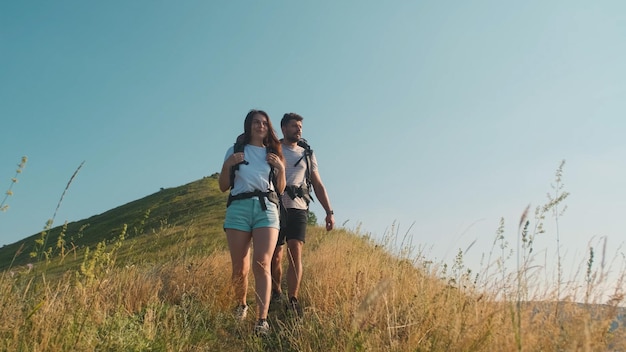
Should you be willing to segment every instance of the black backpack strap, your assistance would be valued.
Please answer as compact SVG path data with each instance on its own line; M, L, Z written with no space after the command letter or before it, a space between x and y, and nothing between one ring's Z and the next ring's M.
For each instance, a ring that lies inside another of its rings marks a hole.
M310 192L312 188L311 173L312 166L312 162L311 158L313 154L313 151L305 138L301 138L296 144L304 149L304 153L303 157L306 163L305 178L306 186L305 191L307 195L305 199L308 205L310 201L314 201L314 199ZM295 167L302 159L302 158L293 166Z
M239 165L243 164L248 165L249 163L245 160L243 160L243 161L236 165L232 166L230 174L230 188L232 189L234 186L235 172L239 169ZM233 147L233 154L236 153L242 152L244 151L245 145L242 140L238 138Z
M298 197L303 198L306 202L307 206L312 200L312 197L310 193L310 189L308 187L306 183L300 186L290 185L286 186L285 191L289 197L293 200Z
M274 167L270 165L270 172L268 178L269 183L271 183L274 187L274 191L276 191L277 187L277 182L276 178L275 171ZM268 146L267 148L266 146L266 152L267 154L272 153L277 154L275 150L272 148Z
M269 195L276 195L276 202L269 197L267 198L278 206L279 214L279 219L280 227L282 228L286 226L287 216L287 211L283 204L282 197L277 192L277 180L274 168L270 164L270 171L269 180L272 184L274 188L274 192ZM266 149L267 153L272 153L277 154L274 149L268 146Z
M247 192L236 195L229 194L229 197L227 203L227 207L235 200L246 199L254 197L258 197L260 204L261 209L266 212L267 208L265 201L266 198L271 202L279 206L280 199L275 191L269 190L265 192L257 190L252 192Z

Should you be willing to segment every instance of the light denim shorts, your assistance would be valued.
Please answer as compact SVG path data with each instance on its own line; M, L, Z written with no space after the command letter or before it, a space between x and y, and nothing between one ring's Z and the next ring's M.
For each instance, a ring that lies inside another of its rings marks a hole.
M234 229L249 232L253 229L267 227L280 229L279 211L277 205L265 199L267 210L262 210L258 197L246 198L248 199L233 200L227 209L224 224L224 229Z

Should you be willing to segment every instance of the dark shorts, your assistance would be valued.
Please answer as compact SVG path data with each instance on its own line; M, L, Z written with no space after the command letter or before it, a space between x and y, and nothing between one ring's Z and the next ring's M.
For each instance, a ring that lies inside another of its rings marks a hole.
M286 226L281 227L279 234L277 245L280 246L284 244L289 240L294 239L298 240L304 243L305 241L306 230L308 219L308 210L288 208L287 211L287 217Z

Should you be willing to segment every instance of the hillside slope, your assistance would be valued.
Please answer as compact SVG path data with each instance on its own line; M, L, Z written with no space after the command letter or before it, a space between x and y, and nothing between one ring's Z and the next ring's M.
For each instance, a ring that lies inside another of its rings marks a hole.
M60 234L64 233L65 246L70 250L74 248L79 249L86 247L92 247L102 241L111 240L118 236L126 223L128 229L126 234L127 238L142 236L147 236L165 227L175 228L189 226L192 219L196 226L204 227L206 231L221 230L221 226L225 212L226 202L226 195L219 191L217 180L217 174L177 187L162 189L155 193L97 215L78 221L68 223L66 229L61 225L55 227L48 231L47 248L57 251L56 243ZM0 270L5 270L11 265L11 261L15 258L13 265L24 265L34 260L29 256L36 248L36 240L42 237L42 233L34 234L12 244L4 246L0 249Z

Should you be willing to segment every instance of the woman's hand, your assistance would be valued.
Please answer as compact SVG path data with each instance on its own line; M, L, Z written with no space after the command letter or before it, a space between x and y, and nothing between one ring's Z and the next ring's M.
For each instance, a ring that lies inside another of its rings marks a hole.
M228 167L232 167L241 163L245 161L243 152L239 152L231 155L226 161L226 163Z
M286 185L285 172L285 168L282 160L276 154L272 153L268 153L266 158L268 162L276 171L275 175L276 179L275 190L277 194L281 195L284 191Z
M276 154L272 153L268 153L266 158L269 164L276 169L281 172L285 169L284 165L282 161Z

